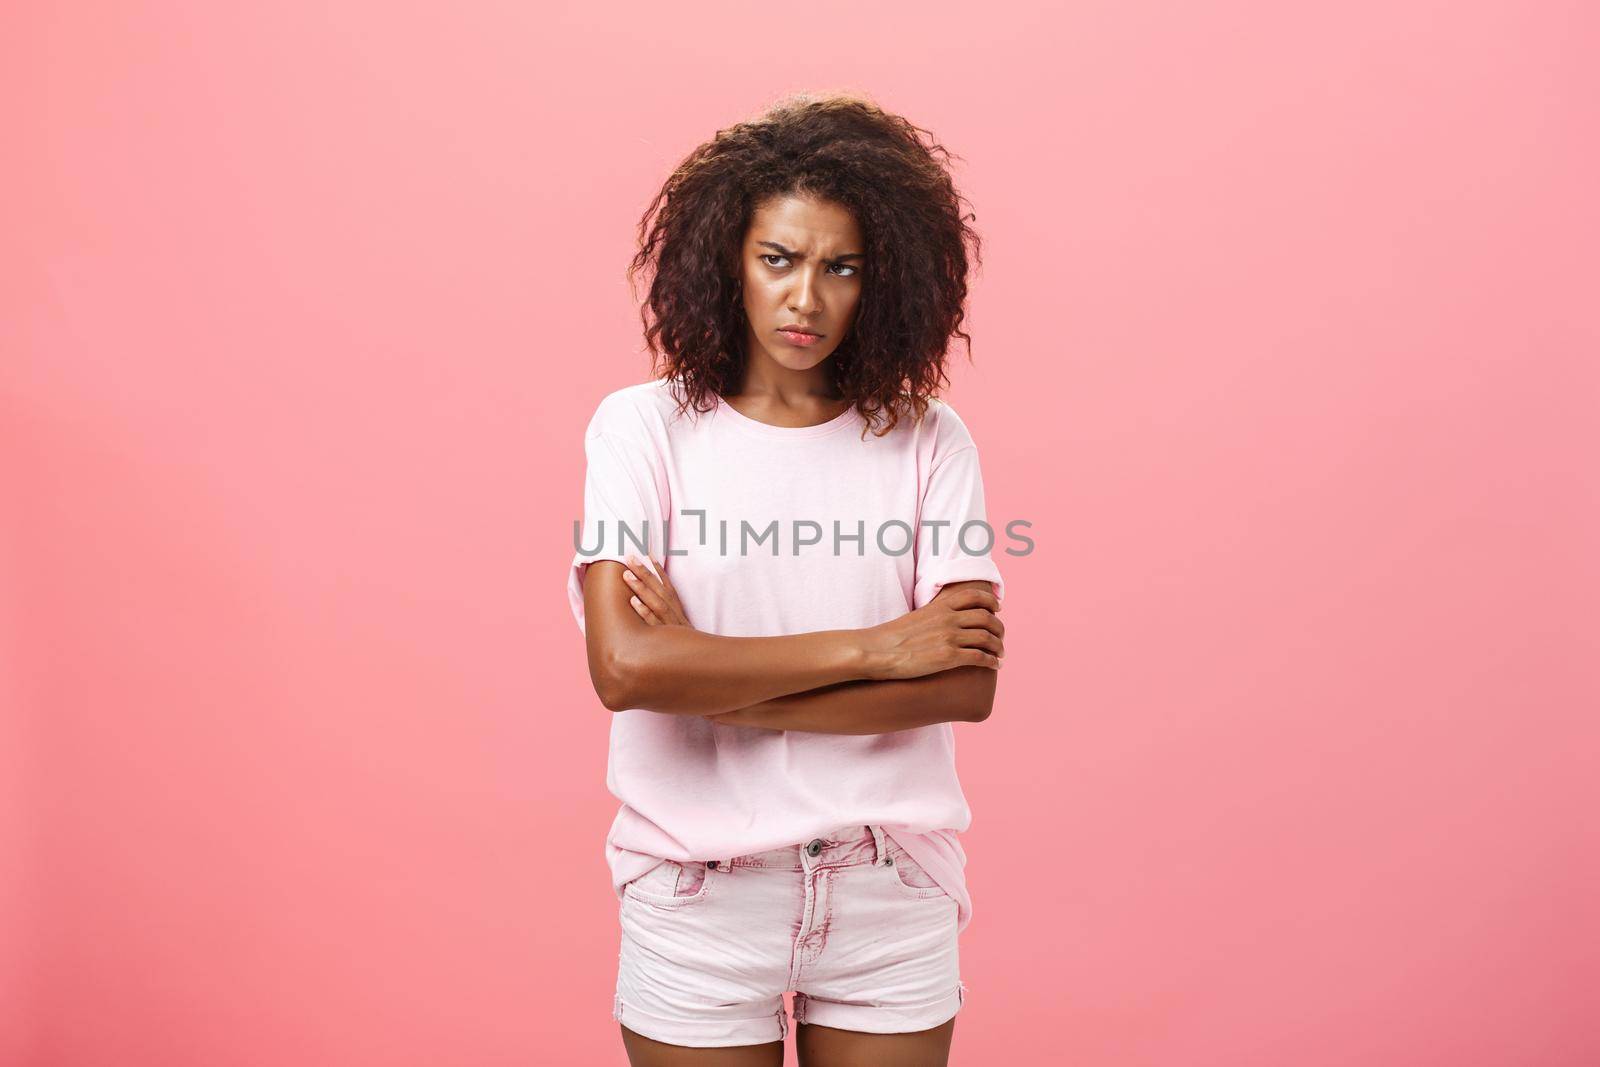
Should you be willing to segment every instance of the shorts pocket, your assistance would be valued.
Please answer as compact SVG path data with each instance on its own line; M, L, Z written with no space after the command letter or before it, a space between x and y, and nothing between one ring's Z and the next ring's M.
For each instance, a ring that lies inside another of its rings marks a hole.
M938 884L928 872L897 844L890 840L887 844L887 855L893 861L888 867L891 881L902 895L916 899L953 899L943 887Z
M707 897L714 880L704 861L684 861L664 860L652 870L624 884L624 897L659 908L680 908L700 902Z

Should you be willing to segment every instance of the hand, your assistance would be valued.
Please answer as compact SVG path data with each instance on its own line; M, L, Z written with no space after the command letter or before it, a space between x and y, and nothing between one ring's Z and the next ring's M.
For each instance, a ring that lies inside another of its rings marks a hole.
M629 603L648 625L679 625L692 628L684 612L675 590L665 573L664 566L653 558L649 558L650 569L636 556L630 555L624 565L624 581L634 593Z
M865 638L873 679L899 679L919 677L959 666L973 665L999 669L1004 652L1004 626L996 615L1001 606L988 581L946 588L927 604L892 621L867 628Z

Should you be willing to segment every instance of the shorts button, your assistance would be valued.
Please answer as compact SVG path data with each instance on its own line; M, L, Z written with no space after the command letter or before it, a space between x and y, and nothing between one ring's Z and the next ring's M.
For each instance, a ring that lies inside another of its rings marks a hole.
M825 844L822 839L814 839L805 847L808 854L814 857L819 854Z
M707 867L710 869L717 869L719 865L719 860L711 860L707 862Z

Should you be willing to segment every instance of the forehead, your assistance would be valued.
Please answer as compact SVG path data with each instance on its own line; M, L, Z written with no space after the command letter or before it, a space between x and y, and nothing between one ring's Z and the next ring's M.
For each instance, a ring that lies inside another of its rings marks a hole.
M853 214L841 204L809 197L790 195L771 199L757 206L752 215L747 240L771 240L797 250L842 251L858 251L863 237Z

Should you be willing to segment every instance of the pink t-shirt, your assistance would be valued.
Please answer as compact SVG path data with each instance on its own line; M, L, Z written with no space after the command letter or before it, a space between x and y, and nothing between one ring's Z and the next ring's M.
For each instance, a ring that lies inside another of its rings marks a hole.
M642 545L664 564L693 627L727 636L770 636L874 626L928 603L945 583L983 578L1003 601L1003 582L990 555L999 532L988 530L978 454L966 427L949 405L935 399L919 425L906 417L885 437L860 436L864 420L853 408L823 425L786 429L750 419L722 400L712 412L678 414L669 381L657 379L605 395L587 428L583 526L568 577L568 600L581 631L585 623L582 578L588 562L623 559ZM807 841L845 825L879 824L959 903L958 930L971 921L960 834L972 819L956 773L953 725L947 722L871 736L779 731L641 709L619 711L611 720L606 786L621 802L605 846L615 891L660 863L737 856Z

